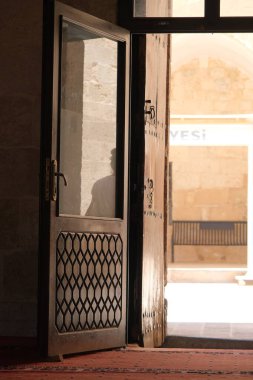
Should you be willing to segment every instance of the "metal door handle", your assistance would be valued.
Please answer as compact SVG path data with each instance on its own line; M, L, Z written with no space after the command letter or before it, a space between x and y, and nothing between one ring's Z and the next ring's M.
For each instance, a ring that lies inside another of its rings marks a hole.
M52 160L51 163L51 200L56 201L57 199L57 182L56 178L62 177L64 182L64 185L67 186L67 181L65 175L62 173L57 171L58 169L58 165L57 160Z
M156 115L156 111L155 106L154 106L151 104L151 100L145 100L145 108L144 113L145 115L149 115L150 120L153 121L155 120Z
M64 174L60 172L56 172L53 174L57 177L62 177L64 182L64 185L67 186L67 182L66 178Z
M154 120L156 115L155 108L154 106L150 106L150 111L147 112L150 114L150 119L153 120Z

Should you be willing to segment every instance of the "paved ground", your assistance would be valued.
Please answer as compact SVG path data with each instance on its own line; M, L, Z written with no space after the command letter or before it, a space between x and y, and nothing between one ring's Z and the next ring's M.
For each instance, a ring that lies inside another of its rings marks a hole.
M241 286L236 283L169 283L166 287L166 294L168 314L167 317L167 338L165 342L166 347L224 348L237 349L253 349L253 304L251 301L253 297L253 286Z
M165 289L165 294L168 306L167 322L180 323L205 323L238 324L253 323L253 286L241 286L236 283L168 283Z
M253 323L240 323L191 323L184 323L172 322L167 324L167 335L191 337L202 338L221 339L240 340L253 340Z

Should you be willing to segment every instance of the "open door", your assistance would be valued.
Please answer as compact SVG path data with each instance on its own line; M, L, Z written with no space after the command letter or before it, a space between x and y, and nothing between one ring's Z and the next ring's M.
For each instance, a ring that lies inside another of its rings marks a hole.
M47 36L47 41L51 40L51 51L47 55L46 65L48 69L44 74L44 80L52 83L44 88L44 133L44 160L42 164L43 176L43 197L41 205L41 241L40 268L42 273L40 278L39 331L42 352L48 356L118 347L126 345L127 226L128 136L129 33L125 30L59 3L55 3L55 8L50 10L52 19L51 28L52 36ZM44 49L50 49L50 45Z
M145 95L145 118L144 181L143 244L142 281L142 323L143 345L149 347L157 347L162 344L164 337L164 284L165 262L165 214L166 210L165 199L165 171L166 137L167 127L166 123L167 99L167 69L168 35L147 35L146 40L146 72Z
M166 231L167 227L166 216L166 161L168 108L167 95L168 56L169 40L168 35L147 34L133 36L133 65L132 112L131 133L132 137L131 152L131 191L130 195L131 203L130 217L131 217L129 242L130 248L130 256L129 287L130 291L129 304L129 341L138 341L144 347L158 347L163 343L165 322L164 313L164 283L166 268L165 261Z

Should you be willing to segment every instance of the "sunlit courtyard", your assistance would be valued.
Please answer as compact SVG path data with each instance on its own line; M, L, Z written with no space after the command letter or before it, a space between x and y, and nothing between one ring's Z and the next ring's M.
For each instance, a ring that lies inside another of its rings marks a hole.
M248 340L253 340L253 304L251 301L253 297L253 286L242 286L235 283L169 283L166 287L165 295L167 302L167 335L191 337Z
M169 201L171 219L169 229L171 236L170 256L165 297L167 304L167 337L184 337L249 341L253 339L253 317L252 252L253 246L252 233L252 173L253 151L252 147L253 119L250 93L253 86L252 56L253 48L253 34L238 34L197 35L194 42L188 34L171 35L171 69L170 162L170 179L171 197ZM249 280L246 285L242 285L242 278ZM244 61L238 59L238 51L241 57L245 57Z

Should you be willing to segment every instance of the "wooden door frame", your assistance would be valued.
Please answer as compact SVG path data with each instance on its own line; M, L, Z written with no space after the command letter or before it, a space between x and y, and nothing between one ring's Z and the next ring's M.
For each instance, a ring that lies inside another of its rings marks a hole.
M130 167L130 175L129 226L129 299L128 310L129 314L128 333L128 340L143 345L142 318L142 305L143 259L143 255L144 203L145 141L145 111L144 113L145 97L146 67L146 34L134 34L132 38L132 72L131 105L131 142ZM167 217L166 207L167 199L167 165L165 164L164 193L164 281L166 278L166 273ZM168 130L168 110L169 106L167 101L166 116L165 151L165 163L167 158ZM167 90L166 97L168 97L168 77L164 79L167 81Z
M129 273L129 341L137 342L141 343L141 306L142 256L143 242L142 238L143 228L143 194L144 166L145 149L144 142L144 114L145 92L145 35L151 33L157 34L162 33L170 34L175 33L206 33L253 32L253 17L220 17L220 4L221 0L204 0L205 10L204 17L133 17L133 4L135 0L126 0L119 3L119 17L120 25L130 30L132 34L132 69L131 109L131 145L130 168L130 228ZM165 213L165 232L167 231L168 215ZM165 182L165 203L167 195L167 185ZM165 271L164 275L166 279L166 264L167 258L165 253ZM167 125L169 124L169 106L168 104L167 114L168 118ZM165 237L165 251L169 244ZM168 167L165 167L165 175L167 179ZM138 145L139 152L134 148ZM166 96L169 97L169 91Z

